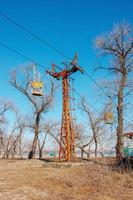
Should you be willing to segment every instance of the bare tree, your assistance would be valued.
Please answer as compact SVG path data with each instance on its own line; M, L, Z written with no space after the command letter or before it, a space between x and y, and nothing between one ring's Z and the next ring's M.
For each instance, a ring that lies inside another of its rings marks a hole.
M89 159L90 155L91 147L94 142L93 138L91 134L86 134L85 127L84 128L83 124L78 124L77 126L76 124L75 131L75 136L76 144L76 148L80 149L81 153L81 158L85 157L84 156L85 153Z
M13 109L13 107L12 103L8 101L0 100L0 124L4 123L6 120L5 116L6 112L12 109Z
M38 136L38 140L39 154L39 158L42 159L42 154L44 146L46 142L47 136L52 134L52 133L55 129L58 123L53 123L51 124L48 122L44 124L44 128L43 128L42 132L44 136L42 140L42 144L41 145L41 140Z
M13 109L13 106L11 102L7 101L5 101L1 99L0 102L0 152L3 153L4 153L5 147L5 143L4 139L5 135L5 129L6 129L5 125L7 125L7 119L6 114L9 110Z
M103 119L99 117L98 118L94 117L90 110L88 105L84 98L82 100L82 108L81 106L82 111L84 111L86 113L90 123L90 125L89 125L92 131L93 136L92 136L95 146L95 157L97 157L98 147L98 141L100 134L100 123Z
M59 123L55 123L55 127L52 129L51 130L49 133L49 137L50 135L51 137L54 141L54 144L56 142L59 146L60 144L60 128Z
M128 88L127 81L129 75L133 70L133 44L132 29L128 24L124 23L119 23L121 24L114 25L113 29L111 32L103 34L99 37L96 40L96 47L101 51L102 55L106 55L110 56L112 66L104 67L99 67L106 70L112 71L113 75L117 76L118 83L117 96L117 115L118 119L117 134L116 155L117 159L120 160L123 158L123 110L124 98L126 90L127 86Z
M26 118L26 116L17 116L18 132L17 130L18 134L17 132L16 143L18 140L18 154L19 158L22 158L23 157L22 153L23 155L23 147L24 149L22 142L22 136L23 136L25 131L27 127Z
M4 147L5 145L5 150L4 157L8 159L11 154L13 158L18 152L20 158L22 158L22 136L26 127L26 123L24 118L20 116L16 115L16 118L14 123L12 127L9 131L10 131L8 135L6 135L5 140Z
M10 84L14 87L25 96L31 105L34 111L34 117L33 115L34 121L34 138L31 147L28 157L30 159L34 158L37 144L40 127L40 121L43 114L47 112L50 107L52 102L53 92L53 83L51 83L51 88L49 94L50 95L40 96L41 97L37 96L37 97L32 95L31 92L31 83L32 79L31 74L31 69L28 65L28 67L23 68L19 74L18 75L16 71L12 71L11 74ZM19 77L20 74L24 76L20 77L22 78Z
M0 154L2 158L5 150L5 144L4 140L5 134L5 130L1 128L0 129Z

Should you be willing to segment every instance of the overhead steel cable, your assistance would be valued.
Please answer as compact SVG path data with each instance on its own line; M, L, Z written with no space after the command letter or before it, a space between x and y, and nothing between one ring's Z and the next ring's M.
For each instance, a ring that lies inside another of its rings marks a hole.
M87 102L89 101L85 99L85 102L89 105L91 105L89 106L93 108L93 110L95 110L95 112L99 114L98 110L89 102ZM81 101L83 97L74 89L75 93L80 97Z
M27 60L34 63L39 64L37 65L45 69L46 70L50 70L48 69L33 59L31 59L31 58L27 56L22 53L21 53L18 51L12 48L1 42L0 41L0 45L5 48L14 53L15 53L15 54L20 56L26 60ZM60 67L56 66L56 68L59 68L57 69L62 70Z
M36 39L51 49L55 51L55 52L68 59L71 60L71 58L70 58L62 52L55 47L44 40L32 32L28 29L18 23L10 17L0 11L0 16L1 16L10 22L18 27L22 30Z
M33 37L39 41L43 44L47 46L51 49L55 51L57 53L71 61L71 58L63 53L63 52L58 49L41 38L34 33L32 32L28 29L18 23L13 19L2 12L0 10L0 16L2 17L11 23L15 25L22 30ZM94 83L101 89L98 84L88 73L84 68L83 70L84 72L90 80ZM59 67L57 68L61 70Z
M79 91L78 93L76 89L75 91L75 88L70 86L70 83L69 86L80 98L82 100L84 98L80 95ZM91 105L89 106L93 108L93 111L94 109L96 113L99 113L97 109L90 103L86 100L84 101L89 105Z
M12 52L15 53L15 54L20 56L26 60L27 60L34 63L38 64L38 66L42 67L46 70L48 70L48 69L34 60L29 57L28 57L21 53L12 48L11 48L3 43L1 42L0 41L0 45Z
M123 114L126 116L130 123L133 123L133 120L126 114L128 113Z
M48 69L33 59L32 59L29 57L23 54L18 51L14 50L16 49L11 48L3 43L1 42L0 41L0 45L5 48L14 53L15 53L15 54L20 56L26 60L27 60L34 63L39 64L37 65L45 69L45 70L49 70ZM93 105L91 105L88 101L87 103L95 110L98 114L98 112ZM74 88L75 93L82 99L82 97Z

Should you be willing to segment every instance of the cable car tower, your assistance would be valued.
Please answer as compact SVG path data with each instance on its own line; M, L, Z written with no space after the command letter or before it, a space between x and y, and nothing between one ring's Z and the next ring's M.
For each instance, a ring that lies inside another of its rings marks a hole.
M31 83L32 91L32 95L37 96L43 96L43 82L41 81L40 74L36 69L36 64L33 64L32 68L33 66L33 71L34 77L32 82Z
M69 92L69 79L68 77L72 74L78 71L82 72L83 74L83 71L80 66L77 65L78 57L78 55L76 54L73 60L67 64L68 63L62 63L65 65L65 69L64 69L60 72L56 72L55 69L57 66L54 64L52 64L52 72L50 71L45 71L49 74L58 80L61 78L62 82L62 120L60 134L60 138L59 157L59 161L63 160L68 161L73 160L75 157L75 152L74 135L74 131L73 124L70 112L70 108L69 99L70 101Z
M112 104L111 96L109 96L108 95L109 101L105 109L104 118L105 123L108 124L113 125L114 120L113 117Z

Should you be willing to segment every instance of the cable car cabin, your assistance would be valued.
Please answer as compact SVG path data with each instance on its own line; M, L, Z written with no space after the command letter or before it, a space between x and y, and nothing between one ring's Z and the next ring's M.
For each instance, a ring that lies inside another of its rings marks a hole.
M124 157L133 158L133 132L128 132L130 133L126 133L123 135L124 139L124 145L123 149Z
M104 115L104 120L106 124L113 124L113 113L111 112L106 112Z
M43 96L43 83L41 82L34 81L31 83L32 91L32 95L37 96Z

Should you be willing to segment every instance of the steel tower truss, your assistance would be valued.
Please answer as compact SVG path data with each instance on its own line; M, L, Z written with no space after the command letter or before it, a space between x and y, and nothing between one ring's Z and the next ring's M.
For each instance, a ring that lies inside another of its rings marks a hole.
M47 71L49 74L58 80L61 78L62 80L62 120L60 134L60 139L59 156L59 160L62 161L62 160L67 161L73 160L75 157L75 151L74 134L74 130L73 121L71 117L70 110L69 99L70 101L69 91L70 87L69 86L69 80L68 78L69 76L77 71L81 71L82 73L82 69L78 66L77 66L76 62L73 61L69 64L71 64L71 68L65 68L65 69L58 73L54 71L53 72ZM52 67L54 68L53 65ZM56 68L56 65L55 66Z

